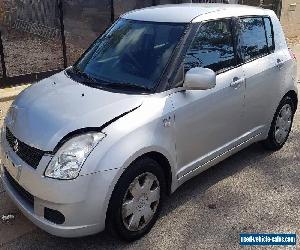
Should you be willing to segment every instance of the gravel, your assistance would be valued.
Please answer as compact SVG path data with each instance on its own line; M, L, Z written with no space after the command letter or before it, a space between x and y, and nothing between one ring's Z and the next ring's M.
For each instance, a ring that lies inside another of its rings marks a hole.
M58 69L63 69L63 55L61 41L60 39L51 39L43 38L39 36L17 30L11 29L5 31L3 35L3 43L7 73L8 76L16 76L25 74L41 72ZM68 63L69 65L76 61L84 51L84 49L66 41Z

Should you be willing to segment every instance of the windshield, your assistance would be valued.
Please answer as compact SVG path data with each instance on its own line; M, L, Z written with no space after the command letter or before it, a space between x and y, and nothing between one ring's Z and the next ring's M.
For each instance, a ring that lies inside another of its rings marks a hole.
M73 74L82 78L85 83L89 83L95 86L113 88L123 88L121 89L132 88L148 91L153 90L171 56L185 29L185 24L149 22L120 19L110 29L93 44L85 54L74 66L71 70Z

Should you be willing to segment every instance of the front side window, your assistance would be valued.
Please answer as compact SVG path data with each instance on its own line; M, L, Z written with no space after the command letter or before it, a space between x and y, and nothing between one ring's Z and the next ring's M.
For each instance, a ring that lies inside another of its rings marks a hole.
M265 30L264 26L264 22L262 17L249 17L245 18L241 18L241 31L240 36L241 44L241 52L245 62L262 56L268 53L268 50Z
M231 23L231 19L224 19L222 20L210 21L205 23L201 25L190 47L188 50L184 61L185 71L195 67L202 67L211 69L217 72L230 68L236 64L233 42Z
M92 45L82 58L75 64L72 71L73 75L81 76L85 83L88 82L94 86L119 89L123 89L153 90L161 76L176 46L183 35L187 25L180 23L169 23L149 22L121 19Z

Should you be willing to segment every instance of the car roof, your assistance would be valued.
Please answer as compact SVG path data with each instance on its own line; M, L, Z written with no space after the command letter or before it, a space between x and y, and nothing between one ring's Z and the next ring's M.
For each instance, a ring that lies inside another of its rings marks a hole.
M230 4L196 3L190 3L186 4L180 4L160 5L131 11L124 14L120 17L127 19L144 21L163 22L186 23L203 21L201 20L210 17L216 18L228 16L253 15L262 15L266 14L269 10L262 9L257 7L234 4Z

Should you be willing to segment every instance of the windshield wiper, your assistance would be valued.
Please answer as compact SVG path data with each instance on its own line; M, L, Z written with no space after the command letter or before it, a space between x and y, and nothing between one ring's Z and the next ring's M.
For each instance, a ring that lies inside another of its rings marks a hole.
M104 88L108 87L109 88L126 89L130 89L139 90L143 91L148 92L152 91L152 89L145 86L140 85L132 83L120 82L110 82L102 80L100 81L92 77L86 73L80 70L78 67L74 66L71 68L74 74L80 77L84 78L84 84L87 84L93 87L97 87L99 88L104 87Z
M132 83L118 82L105 82L104 86L107 87L105 86L112 88L125 89L129 89L140 90L148 92L152 91L152 89L145 86L140 85Z
M86 73L82 71L77 67L73 66L72 69L73 71L76 75L85 79L85 83L90 84L99 84L99 82L97 80Z

